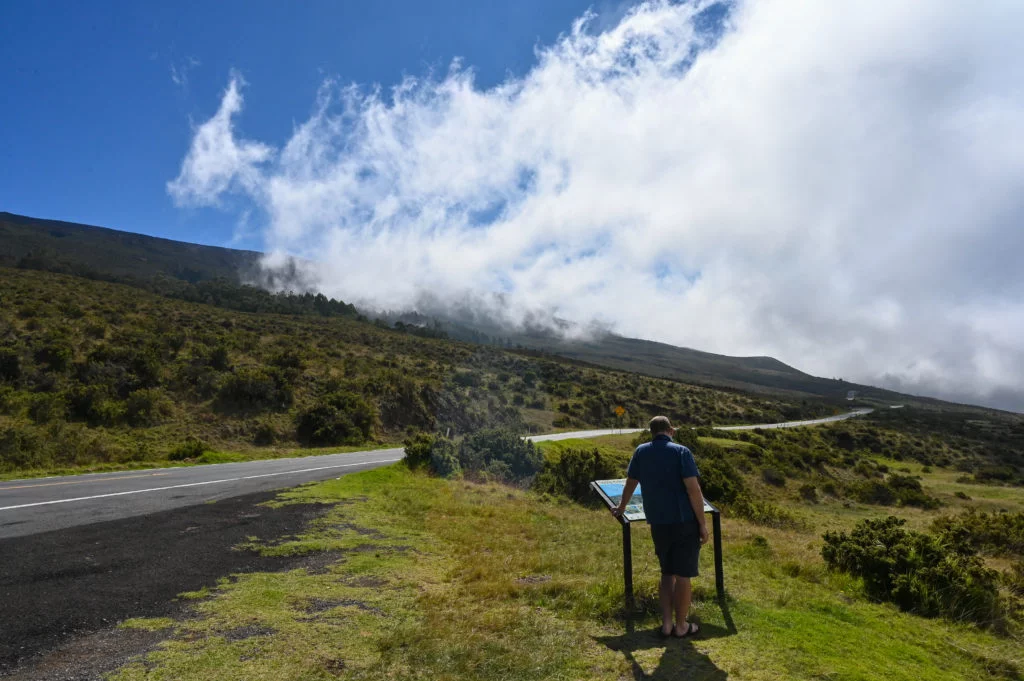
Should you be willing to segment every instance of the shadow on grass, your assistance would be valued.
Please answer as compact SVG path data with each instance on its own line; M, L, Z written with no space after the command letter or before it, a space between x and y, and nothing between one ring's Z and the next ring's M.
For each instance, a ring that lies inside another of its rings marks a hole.
M631 667L634 679L660 681L684 680L691 681L726 681L728 674L716 666L709 657L694 648L691 639L663 638L660 634L660 625L649 629L636 630L631 619L626 621L626 632L619 636L595 637L597 641L611 649L623 653ZM700 631L697 636L697 640L727 637L737 633L725 595L717 599L722 611L726 627L700 622ZM635 652L648 649L663 648L664 652L659 661L657 668L650 674L646 673L636 659Z

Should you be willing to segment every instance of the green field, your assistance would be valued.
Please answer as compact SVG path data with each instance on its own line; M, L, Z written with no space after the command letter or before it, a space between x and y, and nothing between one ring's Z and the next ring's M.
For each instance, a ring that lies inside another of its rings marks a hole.
M633 527L636 592L641 612L624 618L619 527L605 511L499 484L434 478L399 465L300 488L281 496L280 503L319 501L336 506L299 537L255 541L242 549L306 555L320 568L236 576L205 593L189 594L196 613L178 621L129 621L126 625L163 629L167 638L157 651L121 670L114 679L527 679L1017 679L1023 664L1020 632L1000 636L973 625L915 616L865 598L860 580L827 570L820 555L824 529L849 528L860 518L896 514L921 527L957 506L928 510L903 507L882 508L836 500L802 504L788 498L789 491L766 487L763 492L803 521L799 529L775 529L730 516L723 519L726 600L715 598L711 550L702 552L702 577L696 580L695 614L705 633L694 641L664 641L656 636L656 565L644 525ZM938 469L922 475L925 490L966 506L969 502L952 496L955 491L1012 510L1024 509L1024 489L956 483L952 471ZM629 455L627 436L590 441L606 451ZM560 442L548 454L568 449Z

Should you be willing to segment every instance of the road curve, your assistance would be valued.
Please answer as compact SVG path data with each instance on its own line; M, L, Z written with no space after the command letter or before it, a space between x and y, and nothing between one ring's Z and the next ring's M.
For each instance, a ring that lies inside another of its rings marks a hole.
M375 468L400 460L405 454L401 448L234 463L6 481L0 483L0 539L131 517L188 506L335 477L342 474ZM757 428L786 428L825 424L871 413L871 409L860 409L841 415L820 419L770 424L717 427L722 430L749 430ZM635 429L598 429L532 436L526 438L535 442L596 437L612 434L639 432Z
M874 410L866 407L839 415L818 419L767 424L728 426L712 426L717 430L736 431L762 429L792 428L827 424L865 415L870 413ZM525 438L535 442L595 437L610 435L640 432L647 429L625 428L627 429L610 429L578 431L532 436Z

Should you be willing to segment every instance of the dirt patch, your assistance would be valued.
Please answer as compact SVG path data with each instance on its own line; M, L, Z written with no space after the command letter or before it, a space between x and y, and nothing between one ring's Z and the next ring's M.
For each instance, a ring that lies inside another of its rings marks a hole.
M114 646L124 641L128 651L140 650L161 637L156 633L112 629L119 622L132 617L164 617L182 613L183 604L173 602L178 593L216 586L217 579L235 573L282 570L319 565L321 569L339 556L313 555L265 558L254 552L231 549L253 536L269 541L299 531L330 508L320 504L290 504L275 509L258 505L275 498L276 492L264 492L137 517L0 540L0 622L4 630L0 642L0 677L35 679L93 679L124 662L124 654L94 655L91 647L82 648L79 643L97 636L100 644ZM46 676L45 669L82 670ZM99 662L107 656L117 663Z
M387 580L382 578L370 575L358 576L360 577L342 579L338 582L348 586L363 588L377 588L382 587L388 584Z
M123 629L112 627L65 642L49 654L34 660L34 664L25 665L6 674L0 669L0 675L7 681L94 681L142 656L154 648L166 635L166 630L148 631L137 629Z
M326 599L314 598L305 602L301 609L308 614L312 615L316 615L337 607L355 607L365 612L371 612L377 614L383 614L383 610L354 599Z
M520 584L539 584L551 581L552 577L549 575L533 575L522 577L517 579L516 582Z
M247 626L234 628L218 634L223 637L228 641L239 641L260 636L269 636L275 634L277 630L270 627L264 627L256 625L249 625Z

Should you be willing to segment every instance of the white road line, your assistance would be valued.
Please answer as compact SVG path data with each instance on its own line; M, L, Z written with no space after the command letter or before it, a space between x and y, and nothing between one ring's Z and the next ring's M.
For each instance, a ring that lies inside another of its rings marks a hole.
M162 487L128 491L73 498L31 503L4 507L0 507L0 511L12 510L40 506L73 502L135 494L163 491L173 489L260 478L301 473L307 472L377 463L387 463L402 460L398 459L374 460L304 469L238 477L225 479L198 482Z

